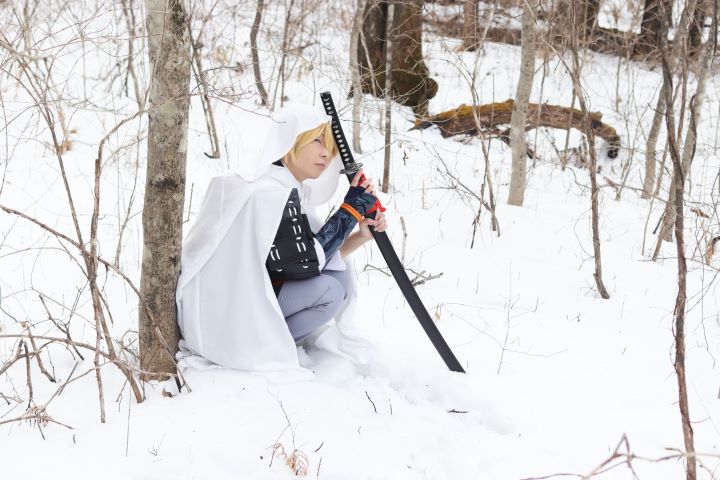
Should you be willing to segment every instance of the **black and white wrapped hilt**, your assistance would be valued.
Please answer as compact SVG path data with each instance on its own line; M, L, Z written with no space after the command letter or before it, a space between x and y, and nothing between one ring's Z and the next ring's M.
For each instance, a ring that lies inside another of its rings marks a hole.
M327 115L331 116L331 127L332 133L339 151L339 155L344 167L340 173L347 175L348 180L352 181L353 176L362 168L362 163L356 163L348 143L341 126L338 114L331 96L330 92L322 92L320 96L324 109Z

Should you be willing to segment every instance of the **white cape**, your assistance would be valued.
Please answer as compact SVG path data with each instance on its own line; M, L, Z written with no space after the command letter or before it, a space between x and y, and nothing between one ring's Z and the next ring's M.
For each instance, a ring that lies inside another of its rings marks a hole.
M212 179L199 214L184 243L181 270L177 291L178 320L182 335L180 357L199 356L221 366L256 372L302 371L299 364L296 346L280 309L265 266L265 262L281 219L283 209L292 188L299 188L301 202L309 218L312 229L316 231L321 225L312 208L303 205L303 197L308 193L284 167L273 167L257 180L249 182L234 174ZM360 336L352 312L356 296L354 290L354 271L350 269L349 275L353 284L345 308L336 318L336 324L318 338L316 344L359 361L367 348Z

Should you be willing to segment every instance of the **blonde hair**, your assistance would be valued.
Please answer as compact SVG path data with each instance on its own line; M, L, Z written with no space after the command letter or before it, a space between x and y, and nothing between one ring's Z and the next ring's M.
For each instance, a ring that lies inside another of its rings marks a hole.
M294 162L300 149L314 141L316 138L320 138L329 153L329 158L332 159L339 153L331 131L330 123L328 122L320 125L310 130L304 132L298 135L293 145L285 157L287 161Z

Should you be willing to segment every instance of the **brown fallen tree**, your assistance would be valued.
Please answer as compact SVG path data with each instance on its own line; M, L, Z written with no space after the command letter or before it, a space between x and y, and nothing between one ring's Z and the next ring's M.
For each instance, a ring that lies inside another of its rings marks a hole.
M584 133L585 129L582 112L576 109L554 105L538 104L529 103L528 107L526 131L540 127L567 129L574 128ZM478 135L478 125L473 114L473 107L463 104L456 108L430 117L418 119L412 129L424 129L434 125L438 126L443 137L448 137L458 135ZM509 127L501 130L500 126L510 124L514 101L510 99L505 101L475 106L480 125L484 133L490 133L496 135L504 141L509 142ZM595 136L604 139L609 145L608 158L616 158L620 148L620 139L615 129L601 121L602 113L598 112L590 112L591 127Z
M592 51L621 57L638 61L659 62L659 53L654 43L657 29L653 25L654 18L652 10L644 18L640 34L630 31L601 27L595 22L592 26L588 25L581 41L582 46ZM562 51L566 48L568 19L562 19L567 12L562 9L559 13L545 12L537 12L538 19L547 23L551 29L537 31L537 45L551 44ZM465 40L469 34L466 30L464 18L459 14L445 17L428 16L428 29L436 34ZM521 29L512 26L508 27L494 24L486 29L483 42L502 43L519 46L521 41ZM499 17L509 18L507 11L498 9ZM645 0L649 4L655 4L658 0ZM698 14L698 22L702 21L702 14ZM591 22L590 16L586 19ZM480 35L474 36L479 39Z

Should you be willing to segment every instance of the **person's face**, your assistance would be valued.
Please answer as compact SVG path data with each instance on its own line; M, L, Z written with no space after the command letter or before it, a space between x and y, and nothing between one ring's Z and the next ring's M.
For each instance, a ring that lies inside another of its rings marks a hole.
M289 162L291 171L300 182L310 178L314 179L319 177L329 165L332 159L330 158L329 151L324 144L322 138L318 137L311 142L299 149L294 161Z

